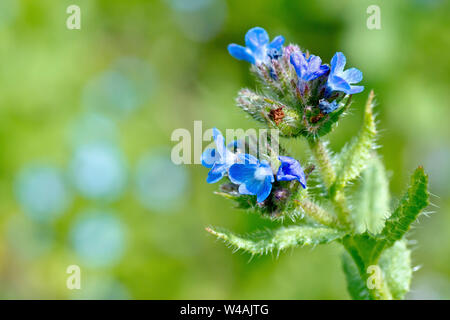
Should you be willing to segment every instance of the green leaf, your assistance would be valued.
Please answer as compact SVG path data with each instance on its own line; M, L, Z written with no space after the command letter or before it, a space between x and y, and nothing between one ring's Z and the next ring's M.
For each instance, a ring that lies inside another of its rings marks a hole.
M421 210L428 205L427 177L424 172L422 167L418 167L411 179L411 184L407 192L398 207L394 212L386 221L385 226L381 234L374 236L367 233L356 235L352 237L348 236L343 239L343 243L352 255L355 261L361 261L360 268L365 269L368 265L377 264L381 253L403 237L409 229L411 224L415 221Z
M361 273L364 273L368 266L371 265L377 264L380 255L384 247L384 242L375 238L367 233L363 233L365 234L350 236L346 236L342 242L357 264L359 269Z
M356 197L357 201L353 213L353 217L356 230L359 234L365 232L366 230L374 234L378 234L384 229L385 221L390 216L389 207L390 199L388 181L384 167L380 160L374 155L370 160L368 165L362 174L362 179L358 193Z
M371 156L371 151L373 148L377 130L376 132L375 120L373 114L373 105L374 94L371 90L366 104L363 125L358 135L348 144L344 147L337 159L337 174L335 183L333 187L333 192L343 188L350 181L358 177L366 165Z
M271 231L260 232L256 234L247 236L241 236L224 229L207 228L206 230L237 250L243 250L253 254L266 254L275 251L279 251L298 246L324 244L343 237L346 233L333 229L324 227L302 226L291 226L289 227L284 227Z
M382 269L384 278L391 294L394 299L403 299L405 295L409 290L412 276L411 259L411 253L407 246L406 240L404 239L398 241L391 247L385 250L380 257L379 261L379 265Z
M351 236L347 236L342 239L342 242L353 259L363 281L365 280L365 272L369 266L378 264L382 270L384 279L382 288L379 290L369 290L370 298L402 299L408 290L411 279L411 272L410 252L406 247L404 236L409 229L412 223L416 220L422 209L428 205L429 194L427 190L428 179L424 172L423 168L419 167L414 173L411 178L411 182L407 192L394 212L386 221L385 226L381 234L374 236L367 233Z
M410 228L411 224L415 221L420 213L429 203L429 194L427 190L428 184L428 178L423 169L420 165L415 171L411 178L410 186L397 208L386 222L385 226L381 234L387 247L391 246L398 240L402 239L403 237Z
M346 276L347 282L347 288L350 295L354 300L371 300L370 294L365 282L361 277L358 268L350 256L346 251L342 256L343 269Z

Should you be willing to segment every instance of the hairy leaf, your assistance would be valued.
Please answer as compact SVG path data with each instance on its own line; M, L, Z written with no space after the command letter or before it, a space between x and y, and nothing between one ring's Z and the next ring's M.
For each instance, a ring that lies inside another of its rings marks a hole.
M329 228L323 227L301 226L284 227L271 231L260 232L256 234L248 236L241 236L224 229L207 228L206 230L237 250L240 249L253 254L266 254L275 251L279 251L298 246L309 245L316 245L330 242L344 236L344 232Z
M379 264L383 272L383 275L393 299L403 299L405 295L409 290L412 276L411 259L411 253L407 246L406 240L404 239L398 241L391 247L385 250L380 257Z
M398 240L402 239L403 237L410 228L411 224L416 220L422 209L428 206L429 202L429 194L427 189L428 183L428 178L423 169L420 165L415 171L411 178L410 186L397 208L386 222L385 226L381 234L385 242L387 247L391 246Z
M356 197L357 201L353 212L353 216L356 230L359 234L365 232L366 230L374 234L380 233L385 225L385 220L390 216L389 207L390 198L389 194L388 181L384 167L380 160L374 155L370 160L368 165L362 174L362 179L358 193Z
M397 208L394 212L386 221L383 231L378 236L373 236L367 233L350 237L348 236L343 239L343 243L355 259L359 258L362 264L360 268L364 268L369 265L377 263L381 253L403 237L409 229L411 224L415 221L421 210L428 205L427 177L424 172L422 167L418 167L412 177L410 187Z
M377 264L380 255L384 247L384 242L375 238L367 233L363 233L365 234L351 236L347 236L343 239L343 243L347 250L352 256L361 272L365 272L366 268L370 265Z
M349 254L346 251L342 256L343 269L346 276L347 282L347 288L352 299L357 300L370 300L370 294L365 282L361 277L360 273L356 265Z
M377 131L376 132L375 120L373 114L373 104L374 94L371 90L366 105L363 126L357 136L348 144L344 148L338 157L337 170L337 174L335 183L333 189L338 190L342 188L350 181L357 178L366 165L371 156L371 151L373 147Z
M383 272L384 281L382 291L369 291L371 297L377 298L381 297L386 298L402 299L408 290L411 279L410 252L406 247L404 236L420 213L420 211L428 205L427 177L424 172L423 167L418 167L412 176L409 188L399 205L392 215L387 220L384 228L380 235L376 236L372 236L366 233L360 235L348 236L342 239L342 242L352 257L361 275L365 275L364 273L368 266L379 264Z

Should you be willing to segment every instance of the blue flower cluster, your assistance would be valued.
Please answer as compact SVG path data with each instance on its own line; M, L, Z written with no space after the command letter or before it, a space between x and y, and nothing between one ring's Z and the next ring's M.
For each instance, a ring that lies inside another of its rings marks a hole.
M354 67L343 71L346 63L346 58L342 52L337 52L333 57L329 65L323 64L320 57L302 52L297 48L288 58L295 70L300 88L305 88L306 84L322 77L326 77L323 86L323 90L317 90L322 93L319 99L320 102L318 106L323 114L327 114L337 109L339 104L335 101L336 96L335 92L341 92L349 95L359 93L363 91L365 87L354 85L360 82L363 78L362 72ZM262 28L256 27L249 30L245 37L246 47L231 43L228 47L229 54L238 59L247 61L255 65L259 65L263 64L270 65L271 61L279 59L286 50L283 50L284 37L278 36L270 43L268 33Z
M254 27L245 34L245 46L230 44L227 49L234 58L252 63L252 72L256 73L270 90L279 98L281 102L273 102L260 95L246 91L241 94L238 104L247 112L258 120L264 117L270 126L287 129L286 137L301 134L312 136L317 135L320 128L330 124L333 118L324 116L346 104L341 103L346 95L351 95L363 91L364 87L357 85L362 79L362 72L355 68L344 70L346 59L343 53L337 52L331 60L330 64L323 64L320 57L300 50L299 46L291 45L283 47L285 38L279 35L271 41L268 34L263 28ZM283 195L294 191L283 182L297 180L302 187L306 189L306 180L304 172L299 162L291 157L281 156L274 160L270 157L271 161L262 160L241 151L236 151L236 140L227 146L224 138L218 129L213 129L215 148L207 149L202 155L202 164L209 169L207 183L214 183L227 176L231 184L231 190L242 195L255 195L258 203L265 201L273 192L273 203ZM296 108L291 107L292 99L296 99ZM265 203L270 207L271 201ZM298 188L297 184L289 185ZM350 101L348 96L344 101Z
M227 175L231 182L238 186L239 193L243 195L256 195L258 203L262 202L267 199L270 194L272 189L272 185L275 181L275 176L277 181L288 181L295 180L299 181L303 188L306 188L306 179L302 168L299 162L291 157L283 156L279 156L280 165L275 175L270 163L264 160L260 161L255 157L249 154L231 152L231 147L236 145L236 140L225 147L225 139L218 129L213 128L213 136L216 147L212 148L206 149L202 155L202 165L211 169L208 174L207 183L214 183L220 180Z

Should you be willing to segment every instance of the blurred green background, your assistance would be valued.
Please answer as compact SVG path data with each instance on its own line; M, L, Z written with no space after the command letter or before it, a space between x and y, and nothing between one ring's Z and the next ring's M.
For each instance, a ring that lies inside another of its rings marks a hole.
M264 26L272 38L279 34L329 61L336 51L344 51L349 65L363 70L366 90L355 99L352 110L330 137L331 147L337 150L358 131L362 115L361 107L371 87L377 93L381 154L391 175L390 186L393 195L398 198L406 186L409 175L417 165L423 164L430 176L433 207L430 217L422 217L411 234L414 266L420 266L415 274L409 299L450 299L450 192L450 130L449 121L450 45L449 1L440 0L303 1L173 0L146 1L40 0L0 0L0 298L194 299L348 299L340 261L341 248L337 245L297 249L278 256L255 257L231 251L204 231L204 226L217 225L242 233L276 225L232 208L233 204L213 194L218 186L205 184L207 170L199 165L175 166L170 162L171 134L175 128L185 128L193 133L193 120L203 120L203 128L251 128L256 126L233 104L237 92L242 86L255 87L246 62L234 60L225 48L231 42L242 43L246 31L253 26ZM75 3L81 7L81 30L68 30L66 7ZM81 291L66 288L67 267L74 264L81 266ZM373 3L381 7L381 30L367 30L367 7ZM289 147L301 161L306 162L309 156L303 142L294 142Z

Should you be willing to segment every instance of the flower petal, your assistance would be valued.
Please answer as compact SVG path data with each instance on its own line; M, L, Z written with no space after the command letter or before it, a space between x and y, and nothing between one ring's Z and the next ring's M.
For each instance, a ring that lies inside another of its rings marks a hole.
M264 168L265 170L266 175L270 178L270 182L274 182L274 179L271 166L270 163L265 160L262 160L260 163L260 168Z
M213 148L208 148L202 153L201 158L202 165L206 167L207 168L212 168L214 164L218 158L216 152L217 151Z
M308 59L308 65L309 69L314 71L319 69L322 61L320 57L314 55L310 55Z
M329 69L327 65L321 65L322 62L320 57L314 55L310 55L307 60L304 54L300 52L295 52L291 54L290 59L291 64L293 65L296 71L298 77L304 81L310 81L315 79L327 73Z
M329 71L329 67L326 65L321 65L319 69L318 70L314 72L309 76L310 80L313 80L319 77L324 75Z
M350 91L350 85L343 79L341 77L335 76L330 75L327 83L330 88L334 91L341 91L347 93Z
M213 167L209 172L207 178L207 183L214 183L222 179L226 173L227 171L228 166L224 164L221 164L215 163Z
M363 77L363 75L361 71L356 68L351 68L346 70L342 73L341 77L350 84L354 84L359 82L362 81Z
M236 184L241 184L251 180L254 178L254 174L257 167L257 165L255 164L241 164L237 163L237 164L232 165L229 170L229 177L232 182Z
M269 43L269 37L267 33L263 28L259 27L254 27L247 32L245 36L245 41L246 45L252 52L256 52L262 47L263 47Z
M239 194L246 195L253 195L255 194L251 192L247 189L245 184L241 184L238 189Z
M257 202L262 202L269 196L272 189L272 184L269 178L269 177L265 179L257 194Z
M256 164L258 163L258 159L252 155L250 154L238 154L238 163L241 164Z
M306 178L303 170L299 162L291 157L283 156L279 156L279 160L282 161L277 174L277 181L285 181L298 180L301 184L303 188L306 188Z
M290 59L291 64L293 65L298 77L301 78L304 76L308 67L307 62L302 52L295 52L291 54Z
M213 138L216 144L217 152L221 159L225 160L227 150L225 146L225 140L223 136L220 131L216 128L213 128Z
M268 49L272 49L274 50L281 51L285 40L283 36L277 36L272 40L268 46Z
M350 94L354 94L362 92L364 90L364 86L350 86L350 90L347 92L346 93Z
M344 54L341 52L337 52L333 57L331 61L331 73L336 74L343 72L346 62L346 58Z
M297 161L298 163L298 161L291 157L285 156L279 156L278 158L282 163L283 164L290 165L294 165Z
M330 70L329 66L327 65L321 65L320 67L320 71L323 75L324 74Z
M265 180L251 179L250 179L246 181L245 185L245 189L243 188L244 191L248 191L248 194L254 195L258 195L258 194L264 186L264 184Z
M240 147L240 143L239 140L235 140L227 144L227 149L232 151L233 152Z
M255 64L255 59L252 53L249 49L239 45L235 44L232 44L228 45L228 51L230 55L239 60L242 60Z

